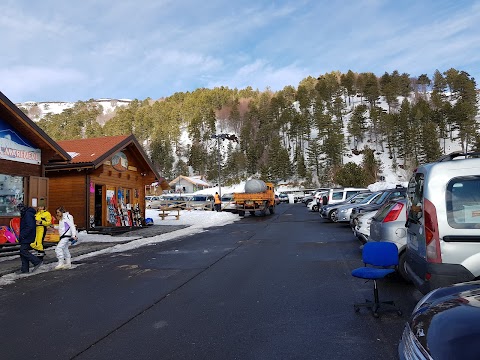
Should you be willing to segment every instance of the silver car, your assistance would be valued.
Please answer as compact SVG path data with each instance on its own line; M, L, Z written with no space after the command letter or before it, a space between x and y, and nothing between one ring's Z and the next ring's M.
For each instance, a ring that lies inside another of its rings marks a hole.
M408 275L406 274L404 266L405 262L407 235L405 224L406 222L406 199L390 200L380 208L371 219L370 228L370 235L367 241L373 241L392 242L397 246L399 255L399 263L398 270L401 276L407 281L409 281Z
M417 289L426 294L433 289L455 283L474 280L480 278L480 160L477 153L453 153L443 157L436 162L419 166L411 177L408 188L407 225L407 254L405 266L407 272Z
M376 214L376 210L371 212L367 212L359 214L357 223L353 230L354 235L355 235L362 244L365 244L368 240L370 236L370 226L372 217Z
M236 212L236 203L233 198L233 194L223 194L221 198L221 203L222 201L221 207L222 211L232 212Z
M333 221L332 218L337 218L337 209L344 205L351 204L358 204L367 197L371 195L370 190L365 192L361 192L353 195L343 202L335 204L326 205L322 206L319 211L322 218L327 219Z
M353 208L362 205L369 204L374 201L381 196L383 191L378 191L380 192L375 192L371 194L359 202L350 204L343 205L336 209L331 215L332 221L337 222L350 222L350 216Z

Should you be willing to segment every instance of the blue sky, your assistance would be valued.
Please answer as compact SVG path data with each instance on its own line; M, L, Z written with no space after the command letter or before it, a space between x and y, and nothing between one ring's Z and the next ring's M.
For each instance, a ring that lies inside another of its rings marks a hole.
M447 0L397 1L380 0L334 1L319 0L267 1L239 0L235 1L215 0L202 1L188 0L121 0L117 1L85 0L75 2L56 0L5 0L0 3L0 34L2 41L2 55L0 59L0 90L14 102L35 101L73 101L103 98L156 99L204 87L226 86L230 88L245 88L281 90L286 85L297 86L303 78L335 71L373 72L378 75L395 70L415 76L425 73L431 77L436 69L442 72L452 68L465 71L480 82L480 1Z

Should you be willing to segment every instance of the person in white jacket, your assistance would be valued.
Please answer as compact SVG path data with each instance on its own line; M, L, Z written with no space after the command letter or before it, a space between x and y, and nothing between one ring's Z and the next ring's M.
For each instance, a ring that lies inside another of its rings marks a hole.
M58 263L54 269L67 269L71 267L71 255L68 248L70 243L71 239L77 240L77 231L74 223L73 216L67 212L63 206L56 209L56 216L59 222L59 229L60 239L57 245L55 250L58 261Z

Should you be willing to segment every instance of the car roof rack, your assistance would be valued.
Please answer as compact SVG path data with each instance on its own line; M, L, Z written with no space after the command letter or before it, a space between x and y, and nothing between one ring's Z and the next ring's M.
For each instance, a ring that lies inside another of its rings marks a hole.
M480 152L477 151L473 152L469 152L455 151L451 153L441 156L436 162L450 161L458 157L462 157L461 156L465 157L466 160L467 156L469 158L478 157L480 156Z

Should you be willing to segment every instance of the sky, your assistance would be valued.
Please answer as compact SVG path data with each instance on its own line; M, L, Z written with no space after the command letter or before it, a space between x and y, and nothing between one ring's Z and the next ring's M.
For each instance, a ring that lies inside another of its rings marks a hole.
M243 89L250 85L253 89L278 91L288 85L296 87L302 79L335 71L373 72L378 76L395 70L415 76L426 74L431 78L435 70L443 72L451 68L467 72L479 82L480 72L480 0L410 0L398 1L380 0L334 1L320 0L264 1L242 0L235 1L217 0L202 1L188 0L122 0L114 2L102 0L85 0L74 2L55 0L34 1L26 0L5 0L0 3L0 33L3 51L0 60L0 89L12 102L75 101L104 98L127 99L156 99L201 88L225 87Z

